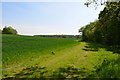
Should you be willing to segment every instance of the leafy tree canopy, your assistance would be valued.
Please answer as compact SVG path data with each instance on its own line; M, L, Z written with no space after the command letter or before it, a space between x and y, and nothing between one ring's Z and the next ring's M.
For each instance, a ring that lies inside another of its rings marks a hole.
M17 34L17 31L10 26L8 27L5 26L2 31L3 34Z
M83 34L82 35L83 38L82 39L87 41L91 41L98 42L103 44L112 45L120 45L120 5L119 7L120 3L120 2L109 2L111 3L107 3L106 6L103 11L101 11L99 15L98 20L87 25L83 28L82 28L78 31L82 31Z

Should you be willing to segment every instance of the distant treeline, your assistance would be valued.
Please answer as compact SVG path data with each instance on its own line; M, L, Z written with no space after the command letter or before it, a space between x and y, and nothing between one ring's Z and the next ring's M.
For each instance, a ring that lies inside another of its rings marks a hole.
M97 21L93 22L92 22L89 24L83 27L78 31L81 32L82 32L82 40L87 41L91 41L100 43L108 45L120 45L120 2L109 2L111 3L107 3L107 4L103 11L100 12L99 16Z
M62 38L72 38L79 39L80 37L80 35L33 35L36 36L45 37L49 37Z

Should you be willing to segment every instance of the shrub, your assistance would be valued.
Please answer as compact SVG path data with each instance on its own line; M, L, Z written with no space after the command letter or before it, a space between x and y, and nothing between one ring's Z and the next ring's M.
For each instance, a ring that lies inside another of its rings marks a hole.
M17 31L11 27L10 26L8 27L3 28L2 33L5 34L17 34Z
M0 34L2 34L2 30L0 28Z

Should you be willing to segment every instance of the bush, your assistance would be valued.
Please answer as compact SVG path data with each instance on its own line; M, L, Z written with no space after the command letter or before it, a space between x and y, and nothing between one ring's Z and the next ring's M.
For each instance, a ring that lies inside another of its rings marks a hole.
M2 33L5 34L17 34L17 31L11 27L10 26L8 27L3 28Z
M2 34L2 30L0 28L0 34Z

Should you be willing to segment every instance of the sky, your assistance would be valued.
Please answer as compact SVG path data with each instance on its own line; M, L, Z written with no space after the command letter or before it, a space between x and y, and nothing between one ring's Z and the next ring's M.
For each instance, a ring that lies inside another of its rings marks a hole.
M18 34L25 35L44 35L48 34L51 35L62 34L71 35L75 35L79 34L78 32L79 28L88 24L98 19L98 14L99 14L102 9L103 11L104 6L98 6L96 10L95 7L91 6L92 7L86 7L84 4L84 2L2 2L2 24L0 24L1 25L0 28L1 29L5 26L11 26L17 30L18 32Z

